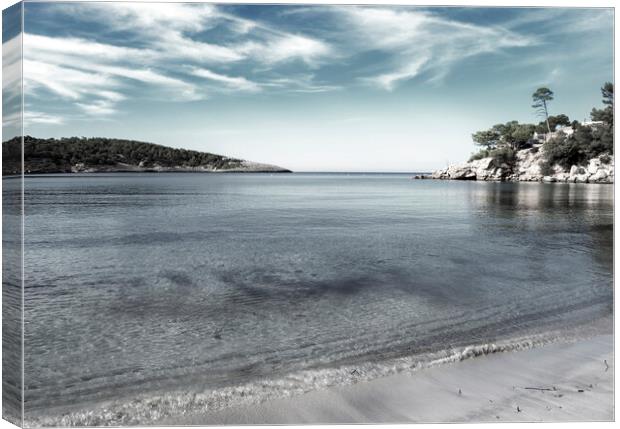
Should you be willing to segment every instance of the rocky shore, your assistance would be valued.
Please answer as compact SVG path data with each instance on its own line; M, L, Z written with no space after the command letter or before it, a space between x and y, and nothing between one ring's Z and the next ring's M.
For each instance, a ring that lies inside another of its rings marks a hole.
M484 158L457 165L452 165L445 169L435 171L429 176L424 176L423 178L454 180L512 181L544 182L583 183L614 183L614 160L612 155L601 155L592 159L585 165L572 165L569 169L556 164L543 173L542 165L544 160L542 144L533 147L517 151L515 165L509 165L504 162L499 162L492 157Z

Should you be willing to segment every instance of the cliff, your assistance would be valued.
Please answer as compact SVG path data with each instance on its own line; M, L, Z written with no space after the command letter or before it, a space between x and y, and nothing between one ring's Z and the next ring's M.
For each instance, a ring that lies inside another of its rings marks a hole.
M452 165L447 168L433 172L430 177L434 179L463 180L509 181L550 182L585 183L614 183L614 160L612 155L602 155L592 158L584 165L573 165L569 168L564 168L557 164L550 167L547 171L543 172L544 150L541 144L533 147L517 151L515 160L512 165L505 162L499 161L492 157L484 158L457 165Z
M128 140L101 138L80 138L76 137L56 139L42 139L26 136L24 140L24 170L26 174L116 172L287 172L291 171L278 166L253 162L210 153L168 147L151 143ZM3 175L19 174L21 170L21 138L14 138L3 143Z

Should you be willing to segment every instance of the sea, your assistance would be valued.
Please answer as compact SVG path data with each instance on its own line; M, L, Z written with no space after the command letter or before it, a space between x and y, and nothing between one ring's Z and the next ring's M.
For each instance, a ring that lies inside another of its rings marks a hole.
M366 174L304 173L282 174L114 173L26 176L24 184L24 411L28 425L144 425L179 416L294 395L331 386L348 384L484 354L525 348L612 331L613 307L613 185L508 183L412 180L413 174Z

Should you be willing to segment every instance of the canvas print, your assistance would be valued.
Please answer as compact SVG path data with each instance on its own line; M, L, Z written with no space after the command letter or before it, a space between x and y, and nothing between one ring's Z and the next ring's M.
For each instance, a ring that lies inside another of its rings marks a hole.
M612 421L614 417L613 257L614 109L613 7L493 7L389 5L72 2L23 1L6 8L2 16L2 175L2 418L22 427L269 424L424 423Z

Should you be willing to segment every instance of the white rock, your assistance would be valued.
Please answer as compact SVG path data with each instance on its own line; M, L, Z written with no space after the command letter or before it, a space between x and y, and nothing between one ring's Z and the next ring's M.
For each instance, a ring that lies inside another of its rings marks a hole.
M575 176L575 183L588 183L589 175L590 174L585 173L583 174L579 174Z
M472 167L476 169L488 169L493 166L495 160L491 157L486 157L488 158L483 158L472 163Z
M457 180L472 180L476 178L475 171L472 171L468 165L464 165L462 166L452 166L448 168L447 173L450 179Z
M560 182L575 182L582 183L593 182L614 183L614 161L613 156L609 155L609 162L605 163L598 157L589 161L586 167L574 165L568 170L556 164L551 167L552 173L547 176L543 177L540 165L544 159L544 146L533 149L525 149L517 152L515 166L509 166L504 164L498 165L493 158L489 157L458 165L452 165L445 169L433 172L431 177L438 179L471 180L487 180L491 181L500 180Z
M607 171L603 169L600 169L594 173L589 179L590 182L606 182L608 179L608 175Z
M485 180L490 174L494 165L494 161L493 158L483 158L483 159L476 161L472 164L472 169L475 170L476 177L480 179Z
M587 169L589 174L594 174L597 172L601 165L601 163L600 159L596 158L594 158L589 161L589 163Z

